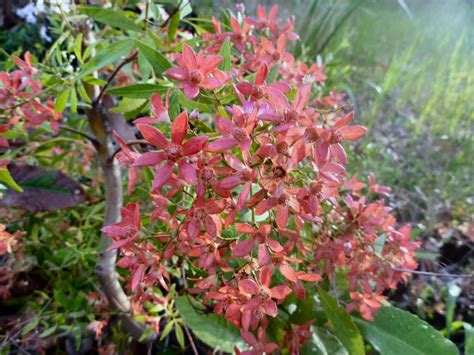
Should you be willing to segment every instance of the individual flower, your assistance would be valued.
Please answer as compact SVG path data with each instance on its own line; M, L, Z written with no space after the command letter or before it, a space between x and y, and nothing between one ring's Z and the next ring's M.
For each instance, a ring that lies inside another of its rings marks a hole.
M196 97L199 93L200 89L208 89L212 90L218 88L223 85L224 74L217 68L223 58L219 56L205 56L202 50L196 55L193 49L188 45L184 43L182 54L178 54L177 57L178 67L171 68L164 73L164 75L174 80L179 81L178 87L183 89L187 98L192 99Z
M193 185L197 183L197 176L195 167L188 162L187 158L198 153L203 149L207 142L208 136L196 136L191 138L185 143L183 143L188 131L188 116L187 112L183 112L177 116L171 127L171 142L166 138L161 131L153 126L146 124L137 124L137 127L147 141L152 145L162 150L160 151L153 151L145 153L136 159L134 165L138 167L159 165L160 163L165 162L162 166L155 171L155 178L153 182L153 189L157 189L164 185L172 175L174 166L177 165L179 172L179 178Z

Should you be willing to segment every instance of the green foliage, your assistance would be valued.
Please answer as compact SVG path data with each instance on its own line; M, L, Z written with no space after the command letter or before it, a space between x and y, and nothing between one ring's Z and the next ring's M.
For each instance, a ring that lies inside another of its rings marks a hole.
M382 307L372 322L353 317L362 334L380 353L390 355L403 354L410 354L457 355L458 351L455 345L445 338L438 332L424 321L410 313L394 307L386 307Z
M187 298L183 296L175 298L176 305L184 322L202 342L214 348L218 348L224 352L233 353L234 346L242 347L242 342L238 330L231 325L227 324L225 319L214 314L207 314L197 313L202 311L196 310Z
M322 306L325 312L334 333L350 354L356 355L365 353L364 346L361 335L350 316L342 307L338 306L336 300L334 299L327 293L321 289L318 289L318 295Z
M96 21L122 30L141 31L141 27L136 24L131 17L130 14L123 11L119 11L115 10L102 8L98 7L83 7L79 9L79 13L84 14L90 17Z

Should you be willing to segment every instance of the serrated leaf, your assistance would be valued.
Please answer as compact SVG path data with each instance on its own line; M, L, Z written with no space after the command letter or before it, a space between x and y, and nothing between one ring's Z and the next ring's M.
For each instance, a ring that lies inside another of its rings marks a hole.
M234 346L243 347L243 342L238 331L234 326L227 324L225 319L215 314L198 314L191 305L189 300L185 296L175 297L176 306L184 322L201 341L213 348L219 348L222 352L233 353L234 351Z
M59 112L63 112L66 106L71 93L71 88L67 88L69 89L64 90L58 97L55 104L55 110Z
M177 31L179 25L180 17L180 11L177 11L172 17L169 22L168 27L168 36L167 34L168 45L170 45L173 41Z
M16 165L10 164L9 169L12 177L23 190L23 192L19 192L9 189L4 193L4 197L0 202L1 205L19 208L32 212L53 210L73 207L85 201L86 197L85 193L79 183L57 170L49 170L35 166L25 165Z
M227 37L222 45L220 52L220 56L224 57L223 58L223 60L219 65L219 69L223 70L224 72L228 72L232 68L231 57L230 43L230 39L231 38Z
M401 354L420 355L424 354L435 355L455 355L459 353L455 345L443 336L426 322L420 319L416 316L406 311L390 306L383 306L371 322L353 316L353 318L365 339L369 341L379 352L385 355L396 355Z
M136 24L125 12L116 10L103 8L99 7L79 7L79 13L84 14L90 17L96 21L110 26L124 30L141 31L141 27Z
M107 90L109 94L125 97L137 99L147 99L154 93L162 94L167 91L163 86L155 84L142 83L140 84L134 84L120 87L116 88L112 88Z
M327 316L332 329L334 333L351 355L365 354L363 341L360 333L358 329L355 325L350 315L343 308L338 306L336 301L327 293L321 289L318 289L319 298L322 306Z
M134 39L134 44L138 47L140 52L144 57L152 66L155 71L155 74L159 75L171 67L171 65L166 57L158 51L147 44L139 40Z
M94 72L118 61L123 57L126 56L133 47L134 43L132 39L126 39L117 41L105 47L97 52L96 56L86 63L78 76L78 79L82 78Z

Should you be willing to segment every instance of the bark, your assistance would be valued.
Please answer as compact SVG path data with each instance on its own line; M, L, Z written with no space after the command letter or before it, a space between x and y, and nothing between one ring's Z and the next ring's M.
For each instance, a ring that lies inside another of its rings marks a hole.
M121 174L120 168L116 159L109 159L116 152L113 143L112 123L110 121L111 115L109 115L105 108L100 107L89 110L87 114L91 128L97 140L96 147L100 164L104 175L105 193L105 210L104 225L107 225L119 222L121 218L120 211L123 201L123 194ZM107 251L112 242L111 238L102 234L99 246L99 256L96 268L96 274L102 290L107 299L112 310L120 313L120 318L127 333L137 340L142 336L146 326L133 320L130 314L131 308L130 300L121 287L116 269L117 250Z

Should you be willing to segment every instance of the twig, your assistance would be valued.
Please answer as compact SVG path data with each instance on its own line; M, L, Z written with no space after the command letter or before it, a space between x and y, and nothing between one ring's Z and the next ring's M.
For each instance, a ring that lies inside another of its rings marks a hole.
M183 327L186 333L189 340L191 346L195 355L199 355L199 352L198 352L193 339L191 334L187 326L185 326Z
M109 77L106 83L101 89L98 96L97 97L94 101L93 103L93 107L97 107L110 84L115 77L125 65L133 61L137 58L138 52L135 52L132 54L116 67Z
M168 18L158 27L162 28L166 27L166 26L174 15L179 11L182 3L182 0L181 0L175 8L169 15Z
M73 128L66 126L60 126L61 129L74 133L83 137L89 140L94 144L97 144L98 142L96 138L89 134Z
M392 267L392 270L396 271L409 273L421 275L432 276L444 277L457 278L470 278L474 277L474 274L455 274L443 273L439 273L424 271L419 271L407 269L399 268Z

